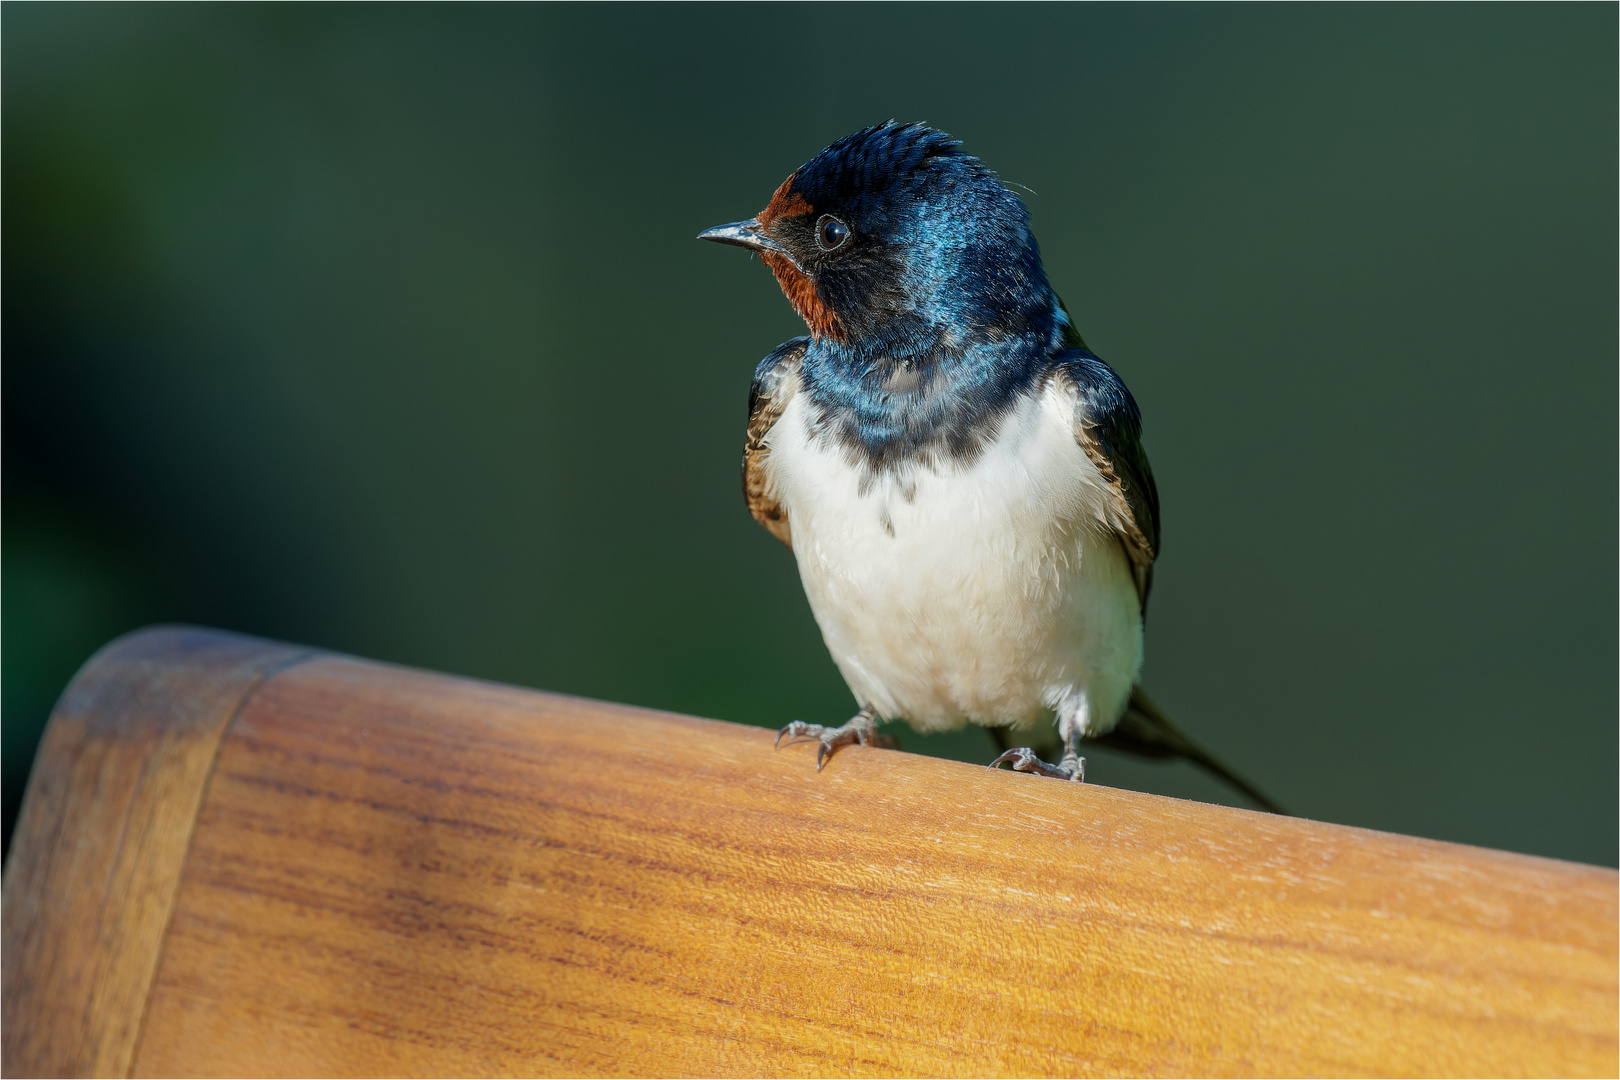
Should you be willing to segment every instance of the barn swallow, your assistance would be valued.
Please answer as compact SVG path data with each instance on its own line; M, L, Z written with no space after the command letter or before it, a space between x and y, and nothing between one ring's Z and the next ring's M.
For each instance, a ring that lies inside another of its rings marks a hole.
M756 218L707 229L698 237L757 252L810 332L781 344L757 367L752 384L743 465L745 503L755 518L793 552L814 617L860 711L839 728L793 721L777 737L819 739L817 769L841 745L876 742L879 722L901 718L925 733L976 723L997 731L1028 731L1055 714L1062 756L1052 765L1028 746L1007 748L991 765L1077 782L1085 778L1079 740L1091 738L1154 757L1183 756L1209 769L1270 810L1276 807L1178 730L1139 688L1145 610L1160 542L1159 502L1135 400L1118 375L1088 348L1047 279L1023 201L950 136L925 126L890 121L837 140L787 177Z

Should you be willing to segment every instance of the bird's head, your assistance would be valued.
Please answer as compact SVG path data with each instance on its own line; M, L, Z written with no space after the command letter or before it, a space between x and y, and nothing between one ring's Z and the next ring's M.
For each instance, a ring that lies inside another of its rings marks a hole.
M880 346L991 338L1042 330L1051 325L1053 301L1022 201L948 135L919 124L890 122L840 138L789 176L756 218L705 230L699 238L745 247L758 252L815 338Z

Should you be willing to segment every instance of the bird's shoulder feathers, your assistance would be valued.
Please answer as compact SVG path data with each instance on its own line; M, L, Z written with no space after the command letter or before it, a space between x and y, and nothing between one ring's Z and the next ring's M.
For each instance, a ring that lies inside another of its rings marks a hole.
M743 489L749 512L780 541L791 547L790 527L786 512L769 484L765 465L769 452L766 436L798 388L800 366L810 341L809 337L798 337L783 343L760 363L755 372L750 391L749 416L742 471Z

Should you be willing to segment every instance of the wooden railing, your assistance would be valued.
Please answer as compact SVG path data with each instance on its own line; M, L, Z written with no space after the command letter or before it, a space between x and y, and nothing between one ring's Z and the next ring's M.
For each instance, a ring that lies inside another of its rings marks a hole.
M87 665L59 703L36 762L4 880L3 1068L6 1075L871 1074L1615 1075L1620 1065L1616 871L1019 775L883 750L846 748L818 775L812 745L773 750L770 731L429 674L211 631L161 627L118 640Z

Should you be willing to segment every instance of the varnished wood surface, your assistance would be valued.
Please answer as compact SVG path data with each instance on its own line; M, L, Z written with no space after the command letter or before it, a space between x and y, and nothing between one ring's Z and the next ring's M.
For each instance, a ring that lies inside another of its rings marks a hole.
M88 663L59 702L41 743L6 865L0 951L3 973L0 1068L8 1076L126 1075L202 795L221 735L237 707L267 673L297 658L303 650L223 633L185 628L156 628L112 643Z
M766 731L460 680L332 656L315 656L259 681L219 744L145 1001L130 1070L137 1075L1200 1075L1614 1075L1620 1065L1616 927L1620 886L1614 871L1017 775L881 750L843 749L818 776L812 744L773 750ZM13 983L11 909L20 886L15 858L7 879L7 1075L13 1026L41 1006ZM82 931L86 913L61 910Z

